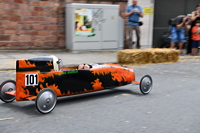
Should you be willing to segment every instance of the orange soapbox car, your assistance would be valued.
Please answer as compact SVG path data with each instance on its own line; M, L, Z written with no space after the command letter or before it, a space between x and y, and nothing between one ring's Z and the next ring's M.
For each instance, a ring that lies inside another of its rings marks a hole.
M7 103L14 101L16 98L16 101L32 100L35 101L35 104L38 111L45 114L51 112L55 108L57 101L57 97L66 96L85 93L97 91L111 88L125 85L130 84L135 84L140 85L140 89L143 94L147 94L151 91L153 82L151 77L148 75L143 76L139 82L135 81L135 74L133 69L129 67L124 66L117 64L102 64L104 63L90 64L90 69L77 69L77 66L69 66L61 67L62 61L55 56L52 55L48 56L39 56L27 59L16 60L16 82L13 80L8 80L3 82L0 86L0 99Z

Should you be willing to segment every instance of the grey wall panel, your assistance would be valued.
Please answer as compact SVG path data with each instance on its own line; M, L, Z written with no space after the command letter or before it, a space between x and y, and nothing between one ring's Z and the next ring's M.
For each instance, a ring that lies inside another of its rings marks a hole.
M67 41L66 46L67 49L72 51L81 50L92 50L96 51L103 50L118 50L119 48L119 24L119 5L94 4L87 4L73 3L71 4L66 4L66 32L67 38L66 36ZM78 27L78 29L75 29L75 22L78 22L78 26L76 28Z

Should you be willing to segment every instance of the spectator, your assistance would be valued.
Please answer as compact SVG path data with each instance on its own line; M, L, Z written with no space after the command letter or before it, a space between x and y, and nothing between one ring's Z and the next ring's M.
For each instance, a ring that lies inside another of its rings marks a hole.
M129 37L128 42L129 43L125 44L124 48L127 49L133 48L132 38L133 34L133 30L137 31L136 32L137 42L136 48L137 46L138 50L141 46L140 45L140 32L139 21L139 17L143 17L143 12L141 7L137 5L138 1L139 0L132 0L132 5L131 5L126 8L126 12L124 13L123 18L127 18L128 16L128 35Z
M191 13L192 15L191 20L192 18L191 30L194 25L195 27L195 22L196 20L200 20L200 4L197 4L196 6L196 10ZM190 29L189 34L189 42L187 50L187 53L191 53L191 47L192 45L191 42L192 44L191 37L192 34Z
M200 20L198 20L195 22L195 26L193 27L192 28L191 33L192 33L191 37L192 47L192 55L198 55L198 49L200 42Z
M200 4L197 4L196 9L196 11L194 11L190 14L192 14L192 19L191 17L192 21L194 21L200 19Z
M170 48L174 48L175 47L175 43L178 42L179 42L178 47L179 51L180 49L181 55L183 55L182 52L183 45L185 41L185 27L187 31L188 30L190 29L190 23L191 21L189 16L181 15L177 16L176 19L175 17L171 23L170 30L172 37L170 45Z

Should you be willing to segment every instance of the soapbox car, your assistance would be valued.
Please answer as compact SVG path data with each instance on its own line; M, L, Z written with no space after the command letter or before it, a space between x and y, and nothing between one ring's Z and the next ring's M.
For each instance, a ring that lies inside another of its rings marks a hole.
M52 55L48 56L39 56L27 59L16 60L16 82L13 80L8 80L3 82L0 86L0 99L7 103L14 101L16 98L16 101L33 100L35 101L35 104L38 111L45 114L50 112L56 107L57 97L72 95L102 90L115 87L129 84L133 84L140 85L140 89L143 94L147 94L151 91L153 82L151 77L149 75L145 75L140 82L135 81L135 74L133 69L129 67L124 66L117 64L105 64L101 63L93 64L88 64L92 67L88 69L77 69L77 66L59 66L62 64L62 60L57 58L57 57Z

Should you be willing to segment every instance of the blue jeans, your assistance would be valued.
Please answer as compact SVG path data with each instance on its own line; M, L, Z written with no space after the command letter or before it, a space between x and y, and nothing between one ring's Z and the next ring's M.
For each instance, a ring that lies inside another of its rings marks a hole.
M172 35L171 42L185 42L185 31L184 27L182 27L179 29L178 29L175 27L171 26L170 28L171 34Z

